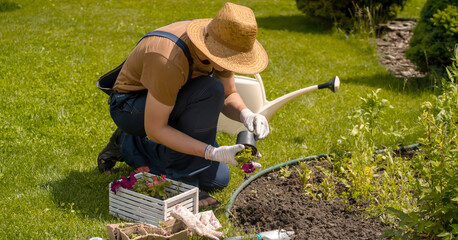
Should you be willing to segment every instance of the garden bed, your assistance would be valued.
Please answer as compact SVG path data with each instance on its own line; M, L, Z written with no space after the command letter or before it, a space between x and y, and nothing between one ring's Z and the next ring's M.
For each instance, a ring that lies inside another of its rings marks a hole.
M338 197L328 201L323 200L317 201L306 195L305 191L301 189L302 183L297 170L301 169L296 165L291 165L287 170L292 174L288 177L281 177L281 169L262 175L254 180L238 194L231 211L232 217L235 217L240 227L247 232L275 230L280 228L295 231L295 239L378 239L388 227L383 225L380 220L365 217L360 207L363 207L351 199L345 203L344 199ZM330 162L313 160L307 163L307 167L313 172L309 182L320 184L324 176L318 168L331 168ZM349 189L339 183L334 189L337 196Z

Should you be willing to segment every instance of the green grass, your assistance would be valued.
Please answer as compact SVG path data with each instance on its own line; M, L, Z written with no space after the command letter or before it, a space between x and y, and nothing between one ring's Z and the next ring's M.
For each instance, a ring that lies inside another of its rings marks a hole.
M98 174L96 162L97 154L105 145L115 127L109 115L106 96L95 87L95 81L102 74L121 63L144 33L173 21L184 19L213 17L225 1L126 1L74 1L14 0L21 7L0 12L0 235L6 239L82 239L95 236L106 237L106 224L122 221L108 214L108 182L130 172L131 168L124 164L118 164L115 173L109 176ZM252 8L257 16L259 27L258 38L269 55L269 65L262 74L268 100L272 100L296 89L325 82L337 74L341 80L341 90L336 94L327 91L317 91L298 98L281 108L270 122L271 132L267 139L258 142L258 148L264 156L260 163L267 167L288 160L315 154L328 153L338 150L337 139L352 128L348 116L359 103L359 98L372 90L381 88L380 97L390 100L393 107L383 125L399 129L408 129L403 137L395 142L404 145L414 143L420 133L417 127L417 117L421 114L420 104L433 96L428 90L418 88L392 76L378 63L375 43L352 37L348 38L317 22L304 16L296 9L295 1L257 1L234 1ZM215 212L228 231L233 231L224 216L225 207L231 194L244 180L239 170L232 168L232 179L229 187L215 195L224 205ZM235 136L219 133L217 137L221 145L235 144ZM377 142L380 147L393 144L393 139L380 137ZM416 9L420 1L414 1L411 8Z
M417 18L419 17L422 6L425 4L426 0L408 0L404 8L398 15L398 17L409 18Z

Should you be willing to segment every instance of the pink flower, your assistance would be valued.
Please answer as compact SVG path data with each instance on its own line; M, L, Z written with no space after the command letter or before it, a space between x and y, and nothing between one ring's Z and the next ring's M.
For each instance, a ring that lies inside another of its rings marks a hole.
M137 181L136 177L134 175L136 174L133 172L132 171L128 179L127 177L121 176L121 187L128 189L132 189L135 184Z
M160 174L162 181L167 182L169 181L167 180L166 179L166 175L162 174L161 175Z
M135 171L135 173L139 173L143 172L144 173L148 173L150 170L148 166L144 166L137 168Z
M156 176L153 176L153 184L156 185L160 183L161 182L157 180Z
M116 189L120 187L121 187L121 181L119 181L115 179L112 183L111 186L111 191L115 193L116 195Z
M242 166L242 170L246 173L251 173L255 171L256 169L253 164L254 163L249 162L251 163L246 163Z

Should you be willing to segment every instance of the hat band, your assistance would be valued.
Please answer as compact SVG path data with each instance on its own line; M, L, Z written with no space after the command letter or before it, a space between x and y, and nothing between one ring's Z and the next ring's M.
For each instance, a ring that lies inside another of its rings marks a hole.
M248 52L253 49L251 48L245 48L235 45L234 45L229 42L223 40L216 34L215 34L210 25L212 23L210 22L205 28L205 29L207 33L208 34L218 42L227 47L233 50L235 50L241 52Z

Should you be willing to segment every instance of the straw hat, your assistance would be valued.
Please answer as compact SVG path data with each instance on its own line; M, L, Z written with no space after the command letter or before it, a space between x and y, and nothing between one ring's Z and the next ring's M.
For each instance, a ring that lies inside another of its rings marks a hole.
M213 19L200 19L194 20L187 26L187 34L194 45L212 61L224 69L241 74L255 74L260 72L266 68L268 61L268 56L261 44L256 40L257 26L256 20L253 12L250 8L231 3L226 3Z

